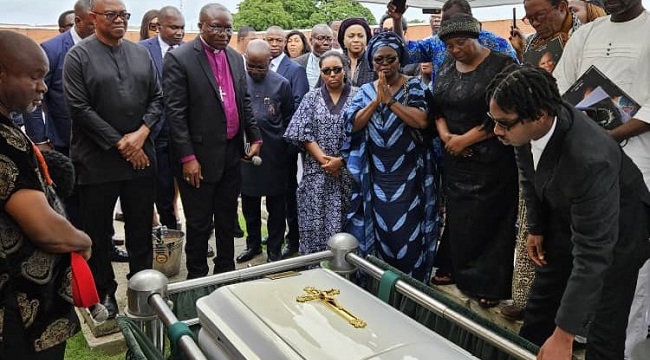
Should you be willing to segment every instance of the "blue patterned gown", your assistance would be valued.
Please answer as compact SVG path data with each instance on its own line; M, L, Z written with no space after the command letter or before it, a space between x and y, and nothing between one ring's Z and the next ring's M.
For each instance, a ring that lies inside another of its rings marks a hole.
M306 152L303 152L303 176L297 190L298 218L300 238L299 243L299 254L306 254L327 250L327 240L334 234L342 231L344 219L344 207L348 202L344 186L344 181L346 177L327 174L316 160ZM285 139L303 149L303 142L316 142L325 154L332 156L340 156L339 152L344 140L343 115L344 109L348 108L358 89L347 84L337 104L334 105L325 87L313 89L305 95L300 105L291 120L284 135Z
M362 255L371 254L377 256L393 266L421 281L427 279L432 268L437 228L436 188L431 146L416 143L409 127L384 105L380 105L364 129L352 134L354 116L377 96L374 83L369 83L362 86L345 114L346 140L341 152L346 160L349 172L359 185L353 193L345 230L358 238ZM395 94L396 100L406 105L428 111L425 95L426 85L416 78L409 78L405 87Z

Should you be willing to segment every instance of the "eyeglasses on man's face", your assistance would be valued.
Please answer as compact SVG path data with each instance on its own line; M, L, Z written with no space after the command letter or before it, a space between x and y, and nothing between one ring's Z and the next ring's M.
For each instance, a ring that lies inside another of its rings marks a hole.
M131 16L131 14L125 11L115 12L110 11L108 12L97 12L93 11L91 12L98 15L102 15L110 22L114 22L118 17L125 21L129 20Z
M397 59L397 57L395 56L388 56L384 57L378 56L380 57L374 57L373 60L375 64L382 65L390 65L394 63Z
M533 25L531 24L536 21L540 23L543 22L550 12L558 7L558 5L553 5L548 8L544 10L538 11L537 13L530 15L526 15L522 20L525 24L529 25Z
M334 67L320 69L323 74L328 76L332 74L332 73L336 74L340 74L342 72L343 68L344 67L338 66Z
M320 43L325 42L331 42L333 41L333 37L329 36L319 35L318 36L314 36L313 39Z
M495 123L495 125L507 132L508 131L517 124L523 122L522 118L517 117L516 119L512 120L498 119L493 116L490 112L486 112L487 116Z
M232 35L233 33L233 27L229 26L223 26L207 24L203 24L209 31L210 32L214 34L221 34Z

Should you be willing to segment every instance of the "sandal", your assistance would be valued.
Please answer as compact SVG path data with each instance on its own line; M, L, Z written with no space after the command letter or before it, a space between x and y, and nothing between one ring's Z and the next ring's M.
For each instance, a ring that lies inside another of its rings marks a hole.
M450 285L455 283L450 273L443 273L445 274L437 275L437 274L432 277L430 281L432 285Z
M500 304L500 300L481 298L477 299L477 300L480 307L486 309L495 307Z

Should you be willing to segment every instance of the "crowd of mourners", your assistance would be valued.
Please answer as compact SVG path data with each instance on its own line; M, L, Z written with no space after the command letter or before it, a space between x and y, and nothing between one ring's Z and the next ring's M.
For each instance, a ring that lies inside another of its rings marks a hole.
M306 32L273 26L260 33L246 26L234 31L232 13L222 4L205 4L199 14L199 35L186 42L184 15L172 5L147 12L142 19L139 43L125 39L131 15L122 0L81 0L59 18L60 34L40 45L15 32L0 32L0 358L63 359L66 340L80 329L71 305L81 306L70 252L88 261L99 301L111 319L119 313L112 261L129 262L129 277L152 266L152 225L185 231L187 279L203 277L211 271L207 259L213 257L212 274L227 272L265 252L269 262L326 250L329 237L343 231L357 237L360 255L373 255L424 284L452 285L483 308L499 307L504 318L523 321L520 335L540 347L538 359L570 359L574 347L586 347L586 359L627 359L648 334L650 302L650 120L650 16L639 0L523 0L526 22L536 31L525 35L514 22L507 40L481 27L467 0L448 0L430 20L431 37L406 41L407 22L392 0L375 30L361 17L316 25ZM612 102L638 105L618 127L603 129L592 118L594 112L579 111L562 97L592 65L622 91ZM117 199L120 218L125 222L125 251L118 249L113 224ZM554 43L561 43L562 53L547 52L531 65L527 59ZM246 235L246 250L235 255L234 238ZM262 203L266 208L267 237L262 237ZM238 220L238 201L246 225L244 234ZM177 199L181 200L185 223L179 221Z

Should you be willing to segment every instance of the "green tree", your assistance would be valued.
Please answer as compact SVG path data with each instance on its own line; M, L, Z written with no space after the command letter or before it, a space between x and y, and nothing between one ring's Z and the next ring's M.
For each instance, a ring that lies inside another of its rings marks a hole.
M310 28L317 23L328 23L337 19L341 20L352 17L361 17L366 19L370 25L375 25L376 21L370 10L365 7L359 2L347 0L243 0L238 7L238 11L234 16L234 27L238 28L245 25L251 26L258 31L262 31L273 25L278 25L285 29L301 29Z
M291 28L293 22L292 15L285 10L283 6L283 0L245 0L238 5L239 12L233 15L234 25L235 29L245 26L250 26L254 28L258 31L266 30L271 25L276 25L285 28Z

